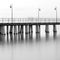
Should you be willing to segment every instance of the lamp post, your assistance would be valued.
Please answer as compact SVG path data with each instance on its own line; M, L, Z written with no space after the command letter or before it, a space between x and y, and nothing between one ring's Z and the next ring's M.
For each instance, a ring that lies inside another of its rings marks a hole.
M56 6L54 10L56 11L56 24L57 22L57 8Z
M10 5L11 11L11 23L13 23L13 8L12 4ZM13 30L13 26L10 26L10 34L12 34Z
M13 24L13 7L14 6L10 5L11 11L11 21Z
M40 9L38 7L38 22L39 20L39 13Z
M40 33L40 25L36 25L36 33ZM39 15L40 9L38 7L38 17L37 22L39 22Z

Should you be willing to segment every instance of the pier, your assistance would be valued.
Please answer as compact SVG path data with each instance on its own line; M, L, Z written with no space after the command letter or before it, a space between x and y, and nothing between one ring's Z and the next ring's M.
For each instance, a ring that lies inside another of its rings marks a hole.
M52 25L53 26L53 35L56 36L56 33L57 33L57 28L56 28L56 25L60 25L60 18L57 19L57 23L55 18L39 18L39 21L38 18L13 18L13 22L11 22L11 18L4 18L2 19L2 18L0 18L0 34L2 34L2 35L6 35L6 34L8 35L8 34L14 34L15 36L16 34L20 34L23 35L21 37L23 39L24 36L24 30L27 37L27 39L29 36L34 37L32 36L33 35L33 26L36 26L36 32L35 31L36 35L38 34L40 34L41 31L40 30L42 28L40 27L41 25L45 25L45 32L47 36L47 34L49 34L49 25ZM5 30L8 31L5 33ZM24 26L25 26L25 29L24 29ZM5 29L5 27L7 28ZM23 37L22 37L23 36ZM38 36L37 36L38 37Z

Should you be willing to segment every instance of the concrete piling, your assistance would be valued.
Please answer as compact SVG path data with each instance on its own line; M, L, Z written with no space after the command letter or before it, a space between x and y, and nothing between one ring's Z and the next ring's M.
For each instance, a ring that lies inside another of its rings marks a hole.
M29 36L29 30L28 25L25 25L25 39L28 40Z
M28 34L28 25L25 25L25 34Z
M56 38L57 30L56 29L56 25L53 25L53 34L54 40Z
M36 25L36 33L40 33L40 25Z
M47 24L45 27L45 32L48 33L49 33L49 26Z
M56 33L57 32L56 27L56 25L53 25L53 32Z
M22 26L18 25L18 34L22 33L21 32L21 27Z
M36 25L36 39L40 39L40 25Z
M14 34L17 34L17 26L14 26Z
M29 25L29 33L33 33L33 30L32 25Z
M7 26L7 36L9 32L9 26Z
M21 33L23 33L23 25L21 25Z
M49 25L46 25L45 27L46 37L46 41L49 37Z
M22 41L24 36L23 31L24 33L23 29L23 25L21 25L21 39Z
M10 34L14 33L13 32L13 26L10 26Z
M29 25L29 39L32 39L33 35L33 26L31 25Z
M4 26L0 26L0 34L5 35L5 27Z

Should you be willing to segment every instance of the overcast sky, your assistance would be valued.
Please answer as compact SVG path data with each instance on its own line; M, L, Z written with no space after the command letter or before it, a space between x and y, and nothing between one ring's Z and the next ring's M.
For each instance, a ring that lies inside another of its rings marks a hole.
M52 17L50 18L56 17L56 11L54 11L54 9L57 5L58 17L59 19L60 15L60 0L0 0L0 18L4 18L2 17L6 18L11 17L11 13L10 4L13 4L13 17L15 18L20 17L18 18L23 17L37 17L38 15L38 8L40 8L41 9L40 14L41 19L42 17L46 18L47 17Z

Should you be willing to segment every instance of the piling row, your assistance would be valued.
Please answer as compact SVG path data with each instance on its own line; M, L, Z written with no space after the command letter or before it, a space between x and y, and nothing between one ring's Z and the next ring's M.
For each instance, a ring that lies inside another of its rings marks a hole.
M25 35L23 34L24 32L24 26L25 26L25 34L27 34L28 36L28 34L32 36L33 32L33 25L23 25L18 25L18 29L17 26L10 26L10 30L8 25L7 28L7 33L5 33L5 26L0 26L0 34L4 35L7 34L20 34ZM39 33L40 35L40 26L42 25L35 25L36 27L36 34L38 34ZM45 25L45 32L46 34L49 33L49 25ZM56 28L56 25L53 25L53 32L55 36L57 32ZM17 32L17 30L18 30L18 31Z

